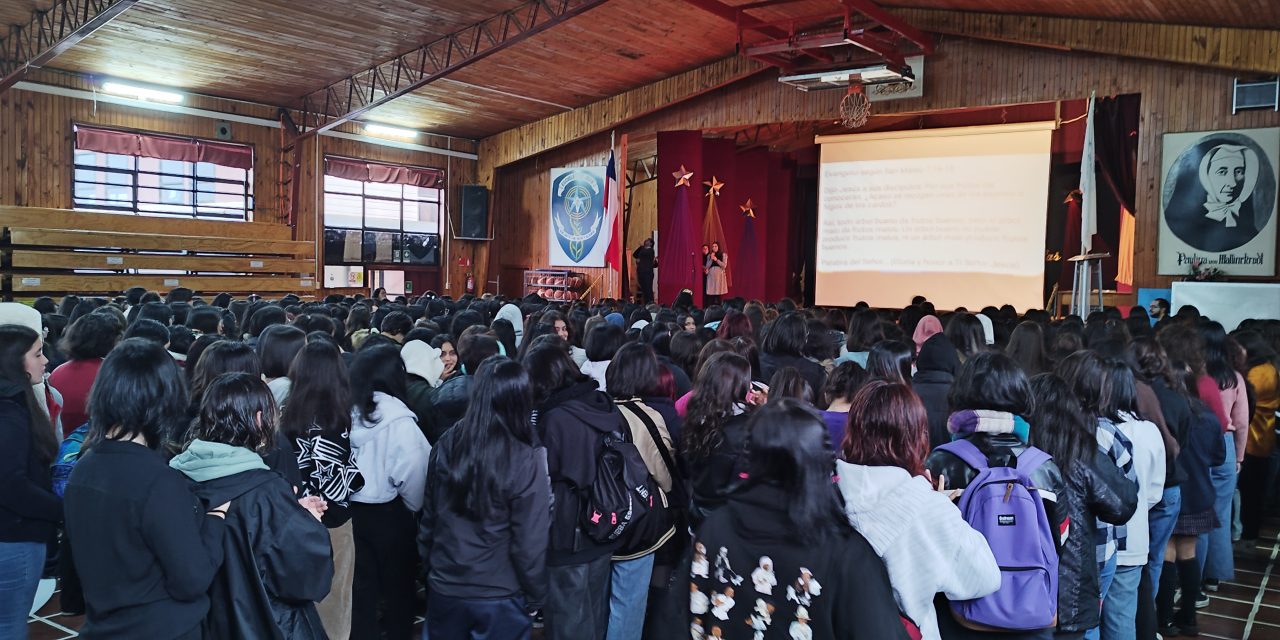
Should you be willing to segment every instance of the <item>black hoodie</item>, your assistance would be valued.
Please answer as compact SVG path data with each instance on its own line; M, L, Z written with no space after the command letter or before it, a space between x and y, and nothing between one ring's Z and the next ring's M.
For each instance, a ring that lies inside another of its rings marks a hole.
M920 350L916 364L917 371L912 380L913 389L920 398L926 410L928 418L931 450L952 440L946 426L950 412L947 398L955 376L961 366L956 350L948 338L942 334L936 334L925 341Z
M554 566L582 564L612 553L621 543L598 544L579 529L580 504L579 492L590 487L596 475L596 461L603 447L603 439L607 434L621 430L626 424L611 398L598 389L595 380L587 380L566 387L555 392L538 407L537 432L547 450L548 467L554 500L547 564Z
M62 502L52 490L52 477L50 466L37 458L32 433L31 416L27 406L26 389L9 383L0 383L0 487L0 542L47 542L54 538L55 526L62 518Z

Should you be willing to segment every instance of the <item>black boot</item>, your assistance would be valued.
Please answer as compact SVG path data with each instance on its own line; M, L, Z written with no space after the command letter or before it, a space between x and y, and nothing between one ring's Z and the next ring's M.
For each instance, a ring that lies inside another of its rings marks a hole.
M1171 562L1164 562L1159 583L1159 587L1156 599L1157 615L1159 633L1166 638L1177 636L1177 628L1173 625L1175 593L1178 583L1177 569L1175 564Z
M1195 558L1177 561L1179 580L1182 587L1182 596L1178 613L1175 617L1175 624L1183 637L1193 637L1198 636L1196 601L1200 593L1201 573L1198 563Z

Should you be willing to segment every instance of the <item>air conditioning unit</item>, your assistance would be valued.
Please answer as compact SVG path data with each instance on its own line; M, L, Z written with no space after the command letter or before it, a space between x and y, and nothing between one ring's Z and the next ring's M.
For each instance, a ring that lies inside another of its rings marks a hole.
M1280 111L1280 77L1274 77L1266 80L1242 82L1238 77L1234 81L1232 111L1233 115L1242 110L1271 108L1270 109Z

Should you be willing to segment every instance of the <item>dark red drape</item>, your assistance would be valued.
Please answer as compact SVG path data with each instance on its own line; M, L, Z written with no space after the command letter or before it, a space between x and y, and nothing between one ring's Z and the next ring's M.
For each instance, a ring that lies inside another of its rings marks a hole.
M702 135L700 131L676 131L657 133L658 161L658 215L659 243L658 299L664 303L671 303L683 288L692 289L696 301L700 304L704 285L700 255L702 210L704 203L701 183L711 176L704 176ZM693 174L690 185L676 188L676 179L671 175L682 166Z
M247 145L154 135L88 127L76 126L76 148L103 153L118 154L187 162L203 162L249 170L253 168L253 148Z
M1140 95L1130 94L1096 100L1094 121L1096 166L1098 177L1110 186L1120 204L1128 211L1135 212L1136 178Z
M422 168L393 165L336 157L326 157L325 161L326 165L325 170L326 175L363 182L372 182L392 184L402 184L427 188L442 188L445 183L445 171L440 169Z

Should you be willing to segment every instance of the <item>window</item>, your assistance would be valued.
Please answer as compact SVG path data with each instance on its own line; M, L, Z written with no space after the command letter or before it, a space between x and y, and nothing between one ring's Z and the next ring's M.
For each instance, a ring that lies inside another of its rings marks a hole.
M438 265L444 206L444 174L440 170L371 163L340 158L326 158L326 173L324 180L325 263L331 265L374 264L401 264Z
M254 206L253 191L252 148L242 145L78 127L74 157L73 206L78 210L157 216L170 216L220 220L250 220Z

